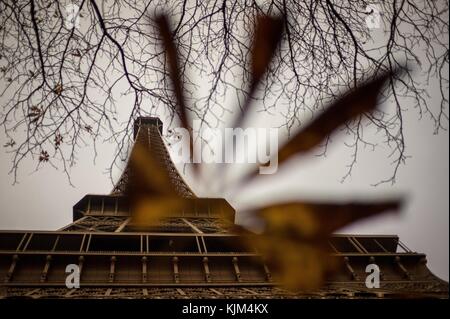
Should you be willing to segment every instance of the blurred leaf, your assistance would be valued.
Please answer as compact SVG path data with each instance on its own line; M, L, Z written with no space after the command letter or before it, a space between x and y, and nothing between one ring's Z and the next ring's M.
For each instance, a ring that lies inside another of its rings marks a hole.
M251 243L253 247L257 247L258 251L263 255L269 268L272 272L275 282L279 283L285 288L293 291L318 289L324 282L327 274L337 267L336 259L332 258L322 243L313 244L284 238L276 238L265 235L254 236Z
M143 197L157 195L176 195L167 170L156 156L154 152L150 151L143 143L138 141L134 145L131 153L129 165L130 169L129 191L131 196Z
M275 156L271 156L277 158L279 166L292 157L311 150L325 140L332 132L345 123L362 115L365 113L369 113L374 111L377 105L378 97L383 86L388 79L396 73L388 72L351 91L340 98L325 110L324 112L314 119L284 144ZM256 168L241 179L241 182L248 182L258 175L260 168Z
M253 91L266 71L273 57L280 42L281 41L284 21L281 17L258 16L252 52L252 76L251 91Z
M333 204L296 202L271 205L260 209L257 214L261 217L265 224L265 230L261 235L249 236L245 243L251 247L255 247L264 257L277 280L288 289L299 290L307 290L319 288L329 274L337 269L338 264L336 259L332 258L328 241L333 232L356 221L388 211L400 209L400 201L388 201L377 203L359 203Z
M57 84L53 90L54 93L58 95L60 95L61 94L63 90L63 86L61 84Z
M39 162L48 162L49 160L49 156L48 152L43 150L43 152L42 150L39 156Z
M292 156L310 150L321 143L329 135L340 126L353 119L365 113L374 111L377 105L378 97L383 86L388 79L393 75L389 72L361 86L340 98L309 124L286 143L278 153L278 163L281 164Z
M154 197L146 196L147 197L142 197L133 201L131 209L132 209L132 224L140 226L149 226L157 224L163 218L167 217L176 212L181 212L185 204L185 199L178 197L162 197L158 196Z
M247 99L243 106L242 111L236 119L234 125L231 127L240 127L248 111L248 106L256 88L267 70L283 36L283 31L284 19L280 17L258 16L257 19L253 43L251 63L252 78Z
M169 21L166 15L159 15L155 20L159 29L159 32L162 38L169 66L169 74L173 87L177 104L177 112L180 118L182 126L189 131L189 137L190 141L189 145L190 149L190 155L191 163L193 163L194 172L198 174L198 165L193 161L194 147L192 129L188 122L188 112L183 91L183 86L180 77L177 48L173 40L172 31L171 33Z
M272 234L295 235L294 237L298 239L303 239L322 238L343 227L358 220L382 213L382 212L400 209L400 200L375 203L351 203L341 204L296 202L277 204L262 208L258 214L266 223L266 234Z
M180 73L178 64L177 49L173 40L172 33L170 30L169 22L167 16L163 15L159 15L155 20L159 29L159 32L162 38L165 51L169 66L169 76L171 80L173 87L178 106L178 110L177 110L184 128L189 129L187 111L185 100L183 92L183 87L181 81L179 77Z

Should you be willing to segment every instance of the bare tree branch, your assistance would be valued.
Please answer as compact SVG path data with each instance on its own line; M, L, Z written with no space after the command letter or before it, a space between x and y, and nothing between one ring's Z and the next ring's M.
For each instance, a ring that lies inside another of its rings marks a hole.
M363 145L377 150L377 144L365 139L364 131L375 128L391 151L392 173L380 182L394 182L398 171L407 158L404 125L404 112L414 112L432 122L436 133L448 127L448 66L448 1L389 0L380 2L363 0L340 1L334 0L275 0L253 1L237 0L203 1L188 0L164 1L113 0L103 1L100 9L96 1L17 0L0 2L0 122L7 140L5 147L12 155L11 171L16 179L21 162L29 158L36 161L37 168L48 163L62 169L69 176L70 167L76 163L78 150L87 145L96 146L98 142L112 142L118 147L109 169L111 174L127 157L131 140L132 123L137 116L145 115L166 117L166 126L178 126L177 105L173 98L173 87L168 80L169 67L151 16L162 11L170 15L172 35L179 52L179 72L184 84L186 104L192 118L199 118L204 126L222 126L226 115L240 111L250 93L248 84L251 80L250 51L256 17L260 15L283 15L285 31L280 48L253 96L253 107L283 119L283 127L289 132L303 125L344 91L373 75L391 71L406 63L408 70L400 79L395 74L383 92L381 102L391 106L369 116L369 125L362 125L361 118L350 122L343 128L353 141L347 144L353 155L344 179L350 175ZM380 29L372 30L366 22L377 12L366 11L369 5L377 6L381 15ZM68 27L67 22L73 12L67 7L74 4L79 7L79 27ZM438 105L430 103L430 94L440 95ZM208 84L207 91L199 86L199 79ZM230 105L229 98L235 99L238 105ZM322 151L327 152L328 138Z

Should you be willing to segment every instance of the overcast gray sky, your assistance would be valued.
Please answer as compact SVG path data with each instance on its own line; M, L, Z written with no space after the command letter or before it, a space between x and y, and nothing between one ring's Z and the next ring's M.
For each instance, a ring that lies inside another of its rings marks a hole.
M288 166L274 175L267 177L234 194L232 188L220 193L208 184L195 184L190 177L185 177L199 196L225 196L238 211L238 222L247 223L245 209L259 203L292 198L337 200L368 198L378 199L393 196L406 196L406 205L398 216L387 215L353 225L341 231L345 233L378 234L397 234L410 249L427 254L430 268L437 275L448 281L449 256L449 131L442 131L437 135L433 134L434 128L426 116L420 121L418 114L413 110L404 114L404 129L408 159L405 165L399 169L396 185L384 184L376 187L370 186L391 175L392 169L390 161L387 157L389 150L382 147L375 152L368 149L361 152L356 166L350 178L341 183L351 156L350 150L342 145L347 137L340 134L333 135L331 144L326 157L307 156L293 161ZM115 145L100 142L95 163L92 148L88 147L78 153L77 165L71 168L71 177L74 187L70 186L65 175L48 165L43 165L39 171L34 172L37 164L36 159L23 162L20 170L19 184L12 185L13 177L8 174L11 165L10 154L5 153L5 149L0 150L0 200L2 207L0 214L0 229L56 230L72 221L72 206L86 194L105 194L110 192L112 186L108 176L105 172L115 151ZM273 127L277 121L268 115L259 115L251 125L258 127ZM436 83L430 83L430 108L438 108L440 103ZM7 141L3 131L0 135L1 146ZM132 101L128 98L123 98L122 106ZM377 134L372 131L372 138L376 140ZM220 175L209 177L220 179ZM207 88L209 83L204 83L203 87ZM389 108L389 104L382 107Z

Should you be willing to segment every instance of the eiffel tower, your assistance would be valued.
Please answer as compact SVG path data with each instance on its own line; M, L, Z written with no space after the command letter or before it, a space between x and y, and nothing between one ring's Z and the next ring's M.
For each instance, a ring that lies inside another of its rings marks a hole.
M390 298L410 296L448 298L448 283L434 276L426 266L427 261L425 254L413 252L402 243L397 236L377 235L334 235L328 242L334 252L333 257L343 261L343 266L320 290L312 292L289 291L279 287L273 279L271 271L257 252L243 248L239 243L241 239L239 234L233 232L235 209L223 198L198 198L185 182L172 162L162 138L162 123L158 118L142 117L136 120L134 127L135 144L140 143L153 153L168 172L173 190L191 204L187 210L174 212L150 228L133 224L126 190L130 180L130 165L126 167L119 181L109 195L87 195L73 206L73 223L55 231L0 231L0 298L250 298ZM380 289L368 289L365 284L366 273L365 268L368 263L376 263L380 266L382 282ZM66 266L70 264L78 265L80 272L80 287L76 289L66 288Z

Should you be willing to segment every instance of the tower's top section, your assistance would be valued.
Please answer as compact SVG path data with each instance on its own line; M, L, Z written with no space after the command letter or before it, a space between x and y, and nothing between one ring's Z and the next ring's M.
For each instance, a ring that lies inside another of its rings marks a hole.
M134 143L130 154L132 154L137 144L143 149L152 154L152 158L158 162L158 166L166 171L173 189L178 196L185 198L195 198L195 195L184 180L173 163L168 152L162 137L163 122L159 118L155 117L138 117L134 124ZM115 186L111 193L113 195L126 195L130 185L130 163L128 163L120 179Z
M134 125L134 138L135 140L140 126L153 126L157 128L159 131L162 135L163 125L162 121L159 118L155 117L139 117L135 120Z

